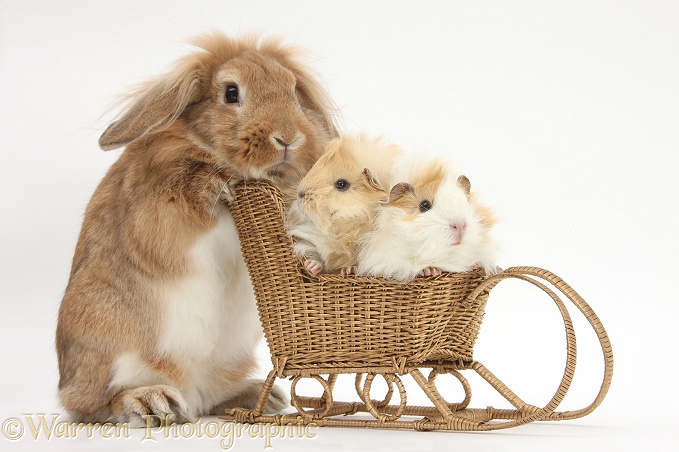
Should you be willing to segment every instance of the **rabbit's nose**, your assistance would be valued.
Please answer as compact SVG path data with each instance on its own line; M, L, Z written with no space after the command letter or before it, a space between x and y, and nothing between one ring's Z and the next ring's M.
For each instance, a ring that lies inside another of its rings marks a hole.
M275 141L281 146L285 148L287 148L290 144L291 143L287 143L280 138L276 137L275 136Z
M294 150L301 146L304 143L305 139L304 135L298 132L293 135L292 133L287 135L281 132L275 132L270 135L270 142L278 149L283 151Z

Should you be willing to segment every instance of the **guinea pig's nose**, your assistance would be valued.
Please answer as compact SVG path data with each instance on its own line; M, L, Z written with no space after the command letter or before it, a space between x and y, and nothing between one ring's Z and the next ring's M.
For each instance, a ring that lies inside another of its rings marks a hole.
M452 221L449 225L453 235L455 244L458 244L462 241L467 225L466 221L462 220Z
M465 221L455 221L450 223L450 226L452 230L462 232L466 230L467 225Z
M466 229L467 225L466 221L461 220L463 221L454 221L450 223L450 227L452 231L458 234L463 234Z
M304 199L305 195L306 197L306 192L304 190L300 190L298 193L298 198L300 199Z

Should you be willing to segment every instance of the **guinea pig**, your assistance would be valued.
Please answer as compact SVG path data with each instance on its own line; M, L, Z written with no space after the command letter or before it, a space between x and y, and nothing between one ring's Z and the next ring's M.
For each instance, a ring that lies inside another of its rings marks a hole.
M129 94L127 106L101 136L98 144L105 150L126 147L96 189L87 207L57 322L56 345L59 368L59 400L75 422L124 422L133 427L145 427L148 421L187 422L207 414L220 415L229 407L255 407L264 382L251 376L257 367L256 348L262 333L252 287L239 242L234 220L227 205L233 183L245 179L264 178L295 195L297 184L337 133L333 118L335 108L319 81L301 62L297 50L274 39L254 36L235 39L213 32L195 39L196 50L183 57L165 74L151 80ZM287 395L275 386L265 405L265 411L277 411L287 404Z
M379 206L373 228L361 237L357 273L396 279L405 282L419 276L436 276L443 272L464 272L480 266L489 274L496 272L496 243L490 233L496 221L490 209L479 203L475 194L471 192L471 185L469 179L444 160L427 158L412 155L399 161L394 177L401 181L391 188L388 201Z
M371 138L364 134L343 136L330 142L327 149L299 184L297 198L291 206L289 214L289 232L295 239L294 251L305 260L305 266L311 274L340 271L345 275L354 272L358 257L358 239L372 227L377 206L388 199L389 178L394 161L402 153L398 146L384 142L381 138Z

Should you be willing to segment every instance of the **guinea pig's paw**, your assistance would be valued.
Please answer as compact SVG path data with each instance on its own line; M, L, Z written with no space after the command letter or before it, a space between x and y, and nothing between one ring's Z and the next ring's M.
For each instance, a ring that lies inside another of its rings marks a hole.
M357 274L357 266L351 266L347 267L343 267L341 270L341 275L344 277L348 276L353 274L353 275Z
M423 277L438 276L442 274L441 270L435 267L426 267L426 268L420 271L418 275L419 277Z
M492 276L497 274L501 272L503 270L498 266L494 266L486 270L487 277L488 276ZM482 266L481 264L477 264L477 268L481 268Z
M323 269L323 264L319 261L312 259L307 259L304 263L305 268L314 276L319 274Z
M195 418L190 411L188 405L179 390L173 387L165 385L156 385L134 388L123 391L115 397L112 403L112 417L118 421L127 423L131 428L140 428L150 426L155 427L175 423L194 422Z
M485 271L487 276L491 276L497 274L500 270L498 266L487 268L479 262L477 262L468 269L468 271L474 271L480 269L484 269L484 267L486 271Z

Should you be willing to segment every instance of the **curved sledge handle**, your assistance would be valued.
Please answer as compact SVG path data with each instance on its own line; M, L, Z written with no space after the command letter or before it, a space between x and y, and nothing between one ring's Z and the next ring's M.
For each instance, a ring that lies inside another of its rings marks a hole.
M570 286L559 277L547 270L535 267L509 267L495 275L490 276L485 280L468 296L467 300L472 300L478 296L485 290L489 291L502 280L509 278L524 280L542 289L555 301L563 316L568 340L568 360L563 379L557 393L563 392L564 397L574 373L575 365L570 366L571 356L575 358L575 342L571 345L570 336L575 334L568 313L564 316L565 307L557 295L546 286L534 278L538 278L550 284L575 305L588 321L597 335L603 353L604 363L604 369L603 380L599 392L591 404L579 410L565 411L555 411L551 408L551 402L543 411L543 416L540 420L567 420L582 417L594 411L601 403L605 397L611 385L613 370L613 356L612 347L607 333L601 321L584 299ZM553 403L558 400L552 399Z

